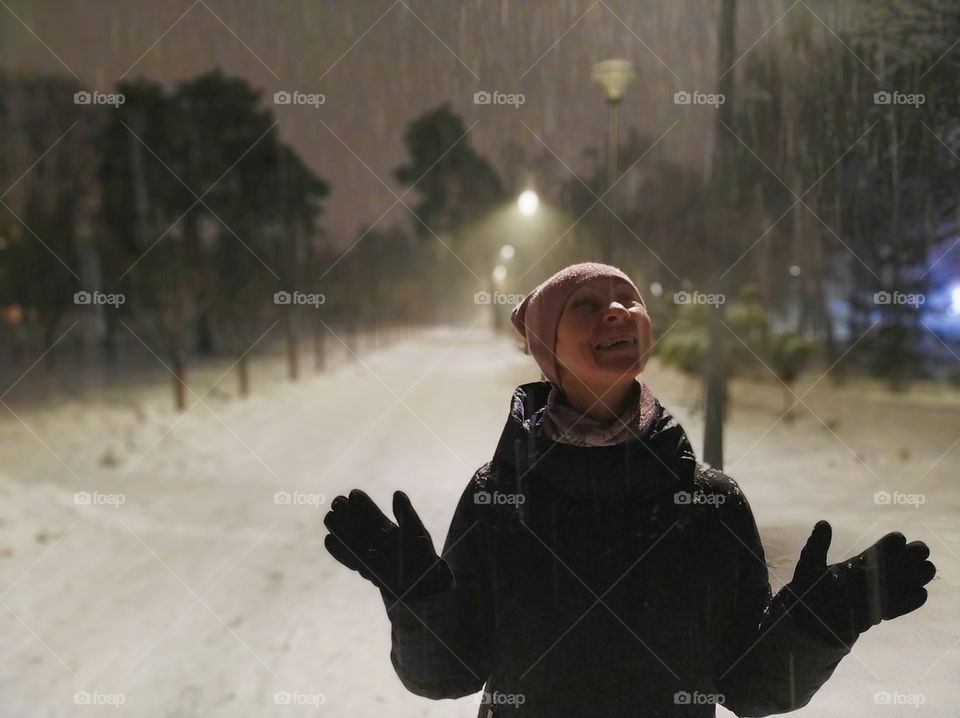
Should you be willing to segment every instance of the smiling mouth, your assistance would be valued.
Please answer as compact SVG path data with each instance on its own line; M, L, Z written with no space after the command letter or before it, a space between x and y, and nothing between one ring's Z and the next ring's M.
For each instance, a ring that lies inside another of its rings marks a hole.
M630 336L606 340L596 345L596 349L601 350L617 349L636 345L637 341L636 337Z

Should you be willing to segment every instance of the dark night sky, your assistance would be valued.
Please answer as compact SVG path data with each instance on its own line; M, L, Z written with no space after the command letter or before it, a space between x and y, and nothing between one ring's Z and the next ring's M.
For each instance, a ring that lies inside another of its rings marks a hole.
M359 224L375 221L395 200L373 173L399 193L389 173L403 159L402 130L412 117L447 100L465 118L473 145L489 155L509 181L522 182L524 159L545 152L537 136L568 166L584 169L583 149L604 146L607 116L600 88L590 82L590 64L613 56L633 60L639 76L627 93L622 112L622 137L633 127L657 139L677 120L656 151L701 168L709 155L713 109L675 106L671 98L677 89L711 91L716 75L715 26L720 0L398 0L278 1L228 0L181 0L176 2L44 0L10 0L0 11L4 70L73 72L87 88L107 90L121 77L147 76L167 82L189 77L217 66L263 89L268 103L279 89L324 93L327 102L319 108L284 106L275 108L282 134L333 187L324 224L337 244L354 235ZM792 24L804 22L823 35L827 32L813 14L835 29L841 24L836 3L740 0L738 54L773 41ZM473 105L473 92L481 89L524 93L523 107ZM563 164L552 156L544 171L555 182L570 175ZM404 220L405 210L397 206L381 223Z

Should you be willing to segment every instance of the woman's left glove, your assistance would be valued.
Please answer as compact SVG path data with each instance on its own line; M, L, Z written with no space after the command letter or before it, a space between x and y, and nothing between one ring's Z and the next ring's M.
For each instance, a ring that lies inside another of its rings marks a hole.
M405 493L397 490L393 496L393 512L398 523L391 522L365 492L354 488L347 497L336 496L323 522L331 532L324 540L325 547L334 558L379 587L388 600L415 599L445 590L453 584L453 575L447 563L437 556L430 536Z
M792 581L783 588L786 606L801 624L828 640L840 640L849 645L862 633L882 620L892 619L917 609L927 601L927 591L922 587L935 576L936 568L928 559L930 549L921 540L908 543L902 533L896 532L887 534L864 552L844 562L826 566L826 555L831 541L832 531L829 522L819 520L801 553Z

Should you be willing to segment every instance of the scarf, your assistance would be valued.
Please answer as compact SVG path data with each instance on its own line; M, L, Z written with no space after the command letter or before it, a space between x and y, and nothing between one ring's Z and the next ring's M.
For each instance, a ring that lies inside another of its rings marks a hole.
M642 439L651 427L657 415L657 400L650 388L640 379L636 379L638 400L630 404L619 417L609 423L603 423L570 407L561 400L562 393L556 384L552 384L541 421L542 428L546 436L553 441L582 446L608 446L629 440Z

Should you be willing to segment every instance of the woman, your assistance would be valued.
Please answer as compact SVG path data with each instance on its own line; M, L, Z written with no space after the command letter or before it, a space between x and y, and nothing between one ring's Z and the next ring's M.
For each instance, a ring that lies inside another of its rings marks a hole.
M682 428L639 378L652 348L651 320L636 285L618 268L596 263L570 265L544 282L513 310L512 318L547 380L518 386L494 457L475 473L458 503L441 558L404 492L393 495L394 525L360 489L335 499L324 521L331 532L324 544L335 558L379 586L392 624L392 663L403 684L413 693L434 699L462 697L483 690L480 718L515 716L714 716L717 703L742 716L764 716L805 706L865 629L920 607L935 571L926 545L891 532L861 555L840 564L825 565L832 528L820 520L802 551L791 583L772 596L762 547L749 504L733 479L697 461Z

